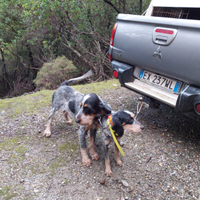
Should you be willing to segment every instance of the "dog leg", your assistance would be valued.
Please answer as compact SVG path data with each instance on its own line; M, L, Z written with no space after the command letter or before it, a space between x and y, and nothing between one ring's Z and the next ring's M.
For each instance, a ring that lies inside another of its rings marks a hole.
M110 162L108 154L108 146L110 143L110 139L104 139L102 143L103 145L103 150L105 157L105 173L107 176L111 176L112 174L111 165L110 167Z
M48 124L47 122L46 128L44 132L44 136L49 137L51 136L51 124L53 120L53 118L51 118L48 120Z
M63 104L58 104L60 105L56 107L55 105L52 105L51 113L47 123L46 128L43 135L47 137L50 137L51 135L51 124L53 120L53 119L57 114L62 105ZM53 98L54 100L55 93L53 94ZM54 101L53 104L55 103Z
M82 162L83 166L85 166L89 167L91 165L91 161L88 156L87 152L87 148L85 149L81 148L81 150Z
M96 132L98 130L94 129L90 129L90 154L92 158L92 160L98 160L99 159L99 155L97 154L95 150L95 146Z
M119 150L116 145L115 143L115 154L117 165L122 166L122 162L120 158L119 151ZM120 138L121 137L117 137L117 140L119 144Z
M85 166L89 167L91 165L91 161L88 156L87 152L87 148L85 136L87 132L83 126L80 126L80 129L78 131L79 139L81 148L82 164Z
M63 111L65 119L66 119L66 123L70 125L72 125L72 121L69 116L69 114L65 111Z
M106 170L105 168L105 174L108 176L112 176L112 172L110 164L110 162L109 158L107 159L105 159L105 166Z

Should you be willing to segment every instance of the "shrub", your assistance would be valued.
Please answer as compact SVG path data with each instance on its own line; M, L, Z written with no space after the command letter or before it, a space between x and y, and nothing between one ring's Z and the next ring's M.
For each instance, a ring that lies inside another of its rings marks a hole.
M38 73L36 78L34 81L37 87L37 89L54 89L58 87L62 82L71 78L72 78L75 73L77 69L73 64L72 61L69 60L64 56L60 57L59 57L51 62L45 63L42 67Z

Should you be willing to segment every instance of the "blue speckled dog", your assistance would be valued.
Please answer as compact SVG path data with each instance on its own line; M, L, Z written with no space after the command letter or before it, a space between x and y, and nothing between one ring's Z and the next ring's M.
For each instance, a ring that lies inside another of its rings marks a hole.
M78 133L81 149L82 161L83 165L87 166L91 166L91 161L87 153L87 149L85 136L90 129L90 155L93 160L98 160L99 158L98 154L95 151L95 140L97 129L99 128L100 124L99 120L104 116L110 115L111 111L110 105L103 101L102 101L98 95L91 93L85 95L79 92L75 91L72 87L68 86L69 83L77 82L77 79L70 79L72 80L65 81L60 85L57 91L53 94L52 99L52 107L51 112L44 134L47 138L51 136L51 125L53 118L60 109L63 111L67 124L72 124L72 120L69 118L73 118L79 124L79 128Z

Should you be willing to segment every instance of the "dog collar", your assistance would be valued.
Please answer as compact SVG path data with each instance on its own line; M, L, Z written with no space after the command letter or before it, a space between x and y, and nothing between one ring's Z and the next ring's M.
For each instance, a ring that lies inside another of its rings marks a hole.
M109 123L113 126L112 117L112 115L109 115L107 118L108 121L109 119Z
M107 120L109 120L110 125L113 126L112 117L112 115L109 115L107 118ZM118 132L117 134L112 128L112 130L115 136L118 136Z
M121 148L121 147L118 142L115 136L114 132L116 132L112 129L111 125L113 125L111 117L111 115L109 115L107 119L107 124L109 128L112 135L114 141L117 147L122 155L123 156L125 156L125 154Z

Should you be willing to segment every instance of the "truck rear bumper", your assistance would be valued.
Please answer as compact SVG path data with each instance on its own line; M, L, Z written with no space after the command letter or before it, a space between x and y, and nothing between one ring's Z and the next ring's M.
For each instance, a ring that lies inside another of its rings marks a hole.
M123 86L129 89L139 93L145 96L150 97L170 106L175 108L179 111L193 117L194 116L196 116L196 118L200 118L200 113L196 112L195 106L200 103L200 88L195 87L193 86L187 85L187 87L178 94L169 92L153 85L151 85L145 82L140 81L139 79L135 78L133 74L135 67L116 61L112 61L111 65L112 69L117 71L119 76L118 77L121 84Z
M177 94L173 94L160 89L156 87L154 87L150 85L140 81L136 79L132 82L125 83L125 86L135 91L141 93L141 91L143 95L151 97L161 102L171 106L174 107L176 106L176 101L177 103L178 96Z

